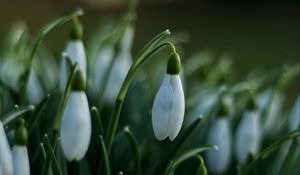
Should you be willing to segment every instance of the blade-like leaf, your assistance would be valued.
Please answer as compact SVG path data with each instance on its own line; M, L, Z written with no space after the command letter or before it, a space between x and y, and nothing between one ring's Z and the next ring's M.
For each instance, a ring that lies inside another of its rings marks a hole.
M27 126L28 128L29 134L31 134L33 130L35 127L35 126L38 122L40 118L42 113L46 106L50 96L49 94L45 96L45 97L42 101L37 107L33 114L30 117L27 122Z
M100 135L100 139L102 152L103 154L104 160L106 171L106 175L111 175L110 167L110 163L109 162L107 149L106 149L102 135Z
M165 174L167 175L171 172L175 170L177 166L178 166L183 162L188 159L194 156L195 156L201 152L212 149L218 149L218 147L214 145L201 145L196 148L189 150L186 152L178 156L173 160L170 163L167 169Z
M33 105L30 105L26 106L20 107L12 111L5 115L1 118L3 125L5 125L11 122L21 115L27 112L32 111L35 109Z
M239 175L246 175L250 173L253 168L254 167L255 167L258 162L258 161L262 160L266 158L276 150L285 142L291 139L293 139L300 136L300 129L297 129L283 136L276 141L260 153L253 161L249 163L246 167L239 169Z
M135 163L135 174L137 175L141 175L142 173L141 159L141 155L139 147L137 141L135 137L131 132L128 126L127 125L124 129L125 132L128 139L129 139L133 152Z
M54 151L52 147L49 139L46 133L45 137L45 141L49 151L47 152L50 152L52 159L54 162L57 168L58 174L61 175L62 175L62 172L58 161L55 155Z

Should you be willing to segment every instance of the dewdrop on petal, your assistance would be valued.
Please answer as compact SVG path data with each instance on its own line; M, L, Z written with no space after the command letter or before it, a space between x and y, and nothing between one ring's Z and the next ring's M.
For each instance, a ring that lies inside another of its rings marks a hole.
M14 175L30 175L30 167L27 148L26 146L28 141L28 134L24 124L25 123L23 119L18 119L16 124L17 126L17 128L15 132L15 144L13 147L12 151L13 157L13 161Z
M13 175L13 166L12 155L8 141L6 137L4 129L1 120L0 123L0 175Z
M251 96L247 106L245 110L241 120L237 128L235 136L235 154L237 159L239 163L245 163L249 154L255 155L258 153L260 145L260 132L259 114L256 108L256 105Z
M227 106L224 105L226 104L222 104L220 109L214 122L210 127L208 132L208 136L207 143L216 145L220 149L216 150L210 150L206 152L207 164L210 171L211 172L217 174L221 174L225 172L226 172L231 160L231 141L232 143L230 124L228 116L230 112L228 111Z
M183 121L184 117L185 103L184 94L179 74L180 72L180 59L178 53L172 53L169 59L167 67L167 73L165 76L161 86L155 98L152 110L152 124L154 132L156 138L161 141L168 137L171 141L175 139L179 132L181 128Z
M71 58L72 64L78 63L79 68L82 72L85 79L86 79L87 68L86 57L84 46L82 40L82 27L81 23L77 20L73 20L73 23L71 29L70 36L70 40L67 45L65 52L66 55ZM67 83L68 78L67 71L67 67L65 59L62 59L61 63L60 80L60 89L62 92L65 88Z
M72 90L64 111L62 120L60 133L61 139L61 144L64 154L68 161L80 161L85 155L88 149L90 141L91 135L91 122L89 106L86 94L85 95L86 82L80 70L77 70L74 78L72 86Z

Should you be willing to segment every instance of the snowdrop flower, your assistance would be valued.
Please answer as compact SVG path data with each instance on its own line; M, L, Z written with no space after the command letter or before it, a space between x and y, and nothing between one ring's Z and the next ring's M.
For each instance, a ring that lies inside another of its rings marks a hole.
M292 131L298 128L299 128L300 118L300 96L298 96L297 100L294 105L290 114L289 123L289 130Z
M73 64L76 63L78 63L78 65L83 74L84 78L86 78L87 67L85 50L84 47L82 40L82 28L81 24L77 21L75 21L71 29L71 39L68 43L65 52L65 54L69 56ZM67 67L65 59L62 59L61 66L60 85L60 89L62 92L65 88L68 78L67 71Z
M29 102L36 105L39 104L44 96L44 93L43 88L40 81L39 80L35 71L32 69L30 72L26 90L27 90L27 94Z
M88 149L90 141L91 135L91 121L88 101L86 95L84 91L86 87L85 82L86 82L80 70L77 70L73 82L72 87L72 91L69 98L64 111L62 121L60 133L61 139L61 143L62 149L68 161L74 161L74 160L78 161L82 159L86 153Z
M14 175L30 175L30 167L28 155L27 147L26 147L28 139L28 134L24 124L25 123L23 119L18 119L17 122L17 129L15 133L15 144L13 147L12 151L13 157L13 161Z
M3 126L1 120L0 123L0 175L13 175L13 165L12 156L9 144L7 140Z
M130 24L126 29L121 40L119 52L118 52L113 65L108 79L107 86L104 99L110 104L114 103L119 91L132 63L132 58L131 51L132 43L134 35L134 27Z
M230 163L231 157L231 141L232 143L230 125L228 117L229 112L225 104L222 104L222 106L216 119L210 128L208 132L208 140L207 142L211 144L217 145L219 149L217 150L213 150L207 151L206 155L207 159L207 164L211 172L218 174L224 173L228 167Z
M260 145L260 130L259 115L255 107L256 106L249 106L245 111L239 124L236 131L235 140L235 153L237 160L241 163L245 163L249 153L255 155L258 153Z
M168 137L171 141L175 139L179 132L181 128L183 121L184 116L185 104L184 95L179 75L180 71L180 59L178 53L173 53L170 57L168 62L167 69L167 73L165 76L161 86L155 98L152 110L152 123L154 131L155 136L159 141L163 140Z

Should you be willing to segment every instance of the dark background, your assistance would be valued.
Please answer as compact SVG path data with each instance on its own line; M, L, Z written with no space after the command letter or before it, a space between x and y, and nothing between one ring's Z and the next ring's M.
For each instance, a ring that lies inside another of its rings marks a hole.
M183 31L187 33L189 37L189 42L183 45L185 52L185 58L200 50L212 50L216 55L228 52L234 56L236 68L242 73L249 72L252 68L257 67L267 69L278 66L287 62L294 63L299 61L299 3L296 1L273 1L269 0L255 1L243 1L201 0L142 0L138 10L138 15L135 41L133 50L135 54L145 43L158 33L168 28L172 31ZM3 40L11 24L17 20L21 20L25 21L33 35L36 35L39 29L51 18L67 9L71 9L75 7L83 7L85 14L81 19L84 25L85 31L85 41L89 38L90 34L97 28L104 18L111 17L120 17L126 10L127 0L54 0L50 1L36 0L1 0L0 7L0 39ZM46 40L57 56L63 48L68 36L66 24L50 34Z

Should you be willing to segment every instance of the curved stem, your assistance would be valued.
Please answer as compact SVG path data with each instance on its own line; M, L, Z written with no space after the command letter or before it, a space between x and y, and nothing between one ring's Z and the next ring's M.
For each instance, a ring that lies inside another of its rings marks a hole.
M114 109L113 114L108 127L107 142L107 151L109 155L111 148L113 140L116 130L119 119L120 112L126 95L128 89L132 81L135 74L138 69L142 64L144 62L153 54L163 47L167 46L171 47L172 51L172 52L176 52L176 50L173 44L169 42L165 42L157 46L144 55L143 52L140 53L131 66L127 75L122 85L116 100ZM147 48L151 48L151 44L146 46ZM168 30L166 34L169 34ZM154 40L151 41L155 42Z

